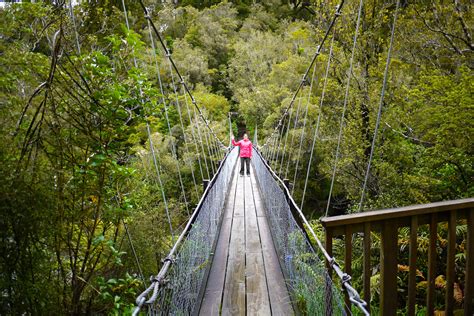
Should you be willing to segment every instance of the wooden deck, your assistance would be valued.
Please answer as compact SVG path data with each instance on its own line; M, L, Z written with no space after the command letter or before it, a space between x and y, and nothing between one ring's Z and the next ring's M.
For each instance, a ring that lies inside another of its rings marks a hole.
M227 203L219 236L199 315L290 315L294 314L284 279L275 250L261 198L253 171L250 177L240 177L238 173L239 164L237 164L234 173L229 199Z

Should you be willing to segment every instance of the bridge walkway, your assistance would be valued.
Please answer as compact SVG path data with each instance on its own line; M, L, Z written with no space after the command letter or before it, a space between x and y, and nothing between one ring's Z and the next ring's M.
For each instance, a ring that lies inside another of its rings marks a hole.
M223 216L222 225L200 310L200 315L294 315L288 292L273 243L269 225L266 217L263 203L259 191L253 168L250 177L239 175L239 162L234 169L234 174Z

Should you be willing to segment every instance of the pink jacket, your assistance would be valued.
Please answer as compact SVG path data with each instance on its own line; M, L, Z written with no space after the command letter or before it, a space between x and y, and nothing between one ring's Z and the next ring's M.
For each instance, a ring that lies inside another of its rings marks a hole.
M240 146L240 157L242 157L247 158L245 157L251 158L252 156L252 142L249 140L241 140L237 142L234 141L236 140L232 140L232 145L236 146Z

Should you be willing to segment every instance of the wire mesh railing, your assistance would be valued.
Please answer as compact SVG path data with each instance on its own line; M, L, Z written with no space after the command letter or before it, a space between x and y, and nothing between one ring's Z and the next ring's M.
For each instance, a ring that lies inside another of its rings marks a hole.
M329 262L331 267L342 281L342 288L348 293L351 303L357 306L362 314L369 314L366 310L367 305L349 283L350 277L342 271L335 261L328 255L289 193L283 182L271 169L256 149L252 160L266 210L266 214L270 223L272 235L275 247L280 260L280 264L285 275L294 306L304 314L311 315L345 315L351 308L345 308L343 296L340 289L334 285L326 267L324 259L321 259L310 241L307 229L311 232L311 236L318 242L318 247Z
M228 152L215 175L207 187L195 211L167 257L158 275L151 278L151 285L142 293L138 296L136 301L137 307L133 314L137 316L142 307L146 306L150 315L190 315L198 308L203 289L203 285L212 260L211 255L219 234L219 227L229 186L233 175L233 171L239 150L233 149Z

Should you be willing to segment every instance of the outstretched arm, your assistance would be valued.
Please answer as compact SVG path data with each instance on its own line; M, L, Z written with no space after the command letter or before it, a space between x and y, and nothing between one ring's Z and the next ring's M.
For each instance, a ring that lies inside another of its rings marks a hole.
M236 142L233 135L231 137L232 145L235 146L240 146L240 142Z

